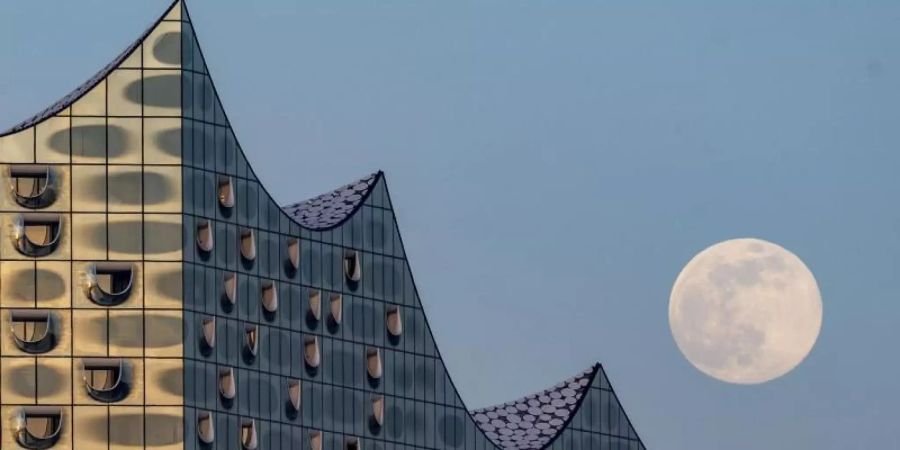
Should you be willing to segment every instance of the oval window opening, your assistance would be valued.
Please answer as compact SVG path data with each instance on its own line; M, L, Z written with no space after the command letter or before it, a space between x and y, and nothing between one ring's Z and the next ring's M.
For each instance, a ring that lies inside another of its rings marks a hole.
M201 320L204 347L208 349L212 349L215 347L216 337L216 321L215 317L206 317Z
M245 347L250 356L254 357L257 355L259 342L258 335L258 327L255 325L247 325L245 328Z
M223 280L225 297L232 306L236 303L237 295L237 278L236 273L230 272L225 274Z
M10 324L14 340L18 348L27 353L36 354L45 353L53 349L57 342L54 315L48 310L15 310L10 313Z
M234 400L236 393L236 386L233 368L225 368L219 370L219 379L218 386L220 394L225 400Z
M368 347L366 350L367 368L367 372L370 378L374 380L378 380L382 377L383 371L382 363L379 349L374 347Z
M262 298L262 305L265 311L269 313L276 313L278 306L278 293L277 286L274 281L268 280L262 282L262 290L261 294Z
M50 205L56 200L56 191L54 183L54 174L50 166L42 165L17 165L10 167L9 174L13 197L20 206L31 209L41 209Z
M305 337L304 354L306 364L311 368L318 368L321 362L321 358L318 341L317 337Z
M220 205L226 208L232 208L235 204L235 198L233 185L231 177L225 176L219 176L218 181L218 198Z
M206 444L210 444L214 442L215 438L214 420L211 412L203 411L198 413L198 420L197 427L199 440Z
M390 306L387 311L386 322L387 328L390 335L394 337L400 337L403 332L402 317L398 306Z
M295 238L288 238L287 243L288 256L289 262L291 266L294 270L298 270L300 266L300 243L299 239Z
M352 282L359 282L362 275L359 254L356 250L345 250L343 261L344 272L347 279Z
M241 441L242 447L246 450L256 450L258 446L258 440L255 422L253 419L243 419L241 425Z
M62 426L62 409L57 407L40 407L32 406L22 408L17 412L14 421L14 432L17 443L25 448L40 450L52 447L60 437Z
M288 396L292 409L296 412L300 411L302 390L300 380L293 379L288 381Z
M308 313L310 317L316 321L320 320L321 316L321 295L320 291L316 290L310 290L308 297Z
M342 312L343 308L342 303L342 294L332 293L330 300L330 311L331 319L336 325L340 325L342 321Z
M16 249L23 255L34 257L46 256L54 251L60 242L61 232L61 220L59 215L51 214L19 214L13 221L13 238Z
M128 367L123 359L115 359L97 358L83 360L83 378L89 395L96 400L105 403L111 403L119 401L126 397L129 391L128 374Z
M88 298L100 306L113 306L123 303L131 294L134 278L134 267L132 263L98 262L89 265L86 271L86 285Z
M214 234L212 222L208 220L203 220L197 223L197 244L199 249L204 252L209 252L213 250L214 246Z

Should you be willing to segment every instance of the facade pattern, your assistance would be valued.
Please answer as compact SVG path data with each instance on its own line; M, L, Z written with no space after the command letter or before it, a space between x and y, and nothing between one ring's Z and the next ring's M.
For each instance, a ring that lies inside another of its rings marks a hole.
M0 163L10 183L9 195L0 196L0 219L10 238L0 241L0 310L11 331L0 344L0 440L4 449L299 449L320 450L491 449L644 449L599 364L550 389L504 404L468 412L449 377L426 320L403 247L384 175L378 172L309 200L281 207L269 195L249 165L219 100L184 3L176 1L145 33L104 69L58 103L0 135Z

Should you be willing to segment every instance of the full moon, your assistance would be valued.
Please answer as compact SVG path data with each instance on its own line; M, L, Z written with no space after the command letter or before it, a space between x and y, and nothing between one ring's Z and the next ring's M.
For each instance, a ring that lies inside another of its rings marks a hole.
M749 238L724 241L708 247L692 258L678 275L671 292L669 304L669 322L674 339L682 354L700 371L722 381L739 384L755 384L767 382L786 374L799 365L812 349L820 332L822 320L822 302L815 278L805 264L793 253L771 242Z

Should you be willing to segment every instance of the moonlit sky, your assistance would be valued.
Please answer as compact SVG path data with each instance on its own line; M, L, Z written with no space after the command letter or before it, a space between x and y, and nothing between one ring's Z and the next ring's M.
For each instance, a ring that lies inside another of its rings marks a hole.
M685 450L900 448L900 364L896 347L900 339L900 175L900 1L610 2L588 1L287 1L192 0L189 4L207 61L236 132L257 173L281 203L303 199L379 169L385 169L417 283L443 355L469 407L483 406L540 390L601 360L647 448ZM810 356L794 372L764 385L735 387L700 373L682 357L668 329L667 301L674 279L691 256L717 241L746 236L770 240L797 254L816 275L825 305L822 332ZM90 76L136 37L168 5L168 0L125 2L109 0L48 1L0 2L0 128L6 128L44 108Z

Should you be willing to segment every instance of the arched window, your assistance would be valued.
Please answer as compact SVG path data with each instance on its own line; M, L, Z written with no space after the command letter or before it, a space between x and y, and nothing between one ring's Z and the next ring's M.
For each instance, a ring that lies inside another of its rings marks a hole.
M16 249L23 255L34 257L40 257L48 255L56 249L61 239L61 220L59 215L53 214L45 214L32 213L17 215L13 222L13 237Z
M209 252L213 250L214 246L214 228L212 222L209 220L200 220L197 224L197 244L199 249L204 252Z
M52 312L48 310L13 310L10 314L11 329L16 346L24 352L34 354L47 353L55 347L57 339L56 321Z
M123 359L98 358L83 359L83 378L89 395L96 400L105 403L111 403L119 401L126 397L130 390L130 372L129 367Z
M13 429L17 443L25 448L38 450L50 448L58 441L62 428L62 410L58 407L49 407L29 406L18 409L13 422Z
M123 303L129 296L132 290L134 275L134 266L130 263L106 262L97 262L89 265L86 271L86 292L89 299L100 306L114 306Z
M269 313L275 313L278 307L278 291L276 283L271 280L265 280L262 282L261 297L262 305L265 311Z
M243 229L240 235L241 243L240 248L242 257L248 261L252 261L256 259L257 251L255 236L255 231L252 229Z
M330 313L331 319L336 325L340 325L342 321L342 314L343 308L342 295L338 293L332 293L330 297Z
M202 443L207 444L213 443L215 439L215 428L214 419L212 413L207 411L199 411L197 418L197 429L198 437Z
M256 450L258 446L258 437L254 419L243 419L241 422L240 436L242 448L246 450Z
M235 198L233 185L231 177L222 175L218 177L218 200L221 206L227 208L232 208L235 203Z
M56 200L56 187L54 181L55 177L52 168L46 165L10 165L9 173L12 195L18 205L31 209L41 209L50 205Z

